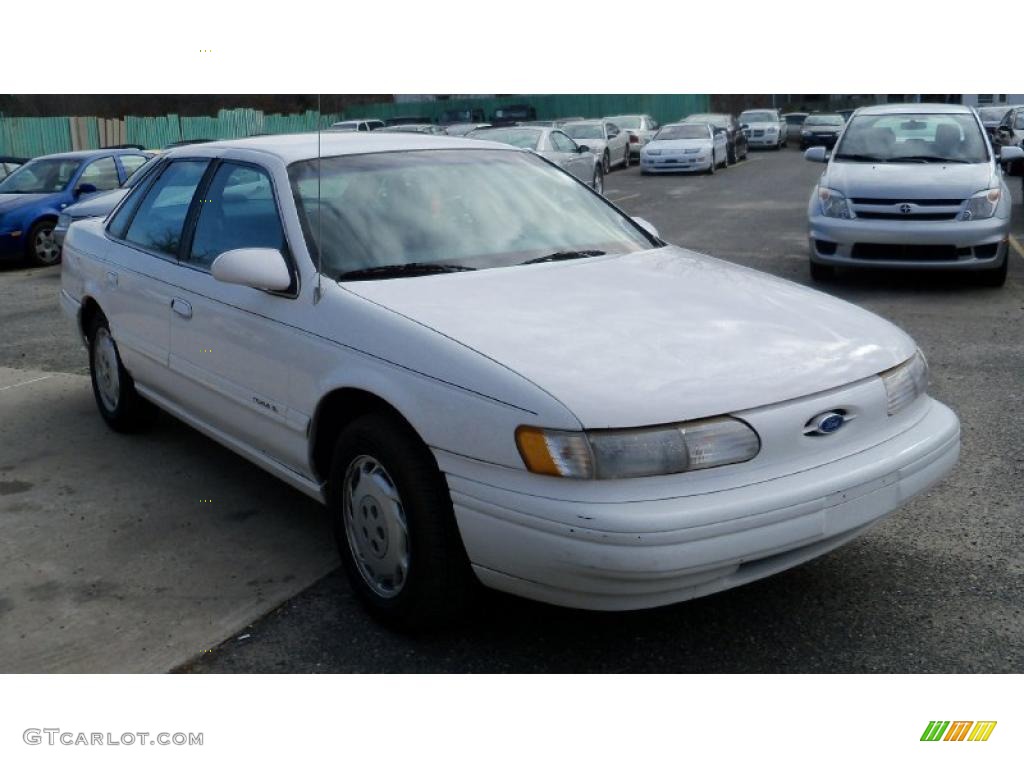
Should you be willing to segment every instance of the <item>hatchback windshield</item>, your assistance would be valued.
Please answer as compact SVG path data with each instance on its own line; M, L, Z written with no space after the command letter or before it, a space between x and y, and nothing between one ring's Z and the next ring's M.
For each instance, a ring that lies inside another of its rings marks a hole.
M806 118L803 125L810 126L831 126L840 127L844 125L844 120L841 115L811 115Z
M654 141L686 139L708 139L710 136L708 125L703 123L694 123L685 125L673 125L663 127L654 137Z
M858 115L850 120L834 156L838 160L877 162L940 162L979 163L988 161L987 141L973 114L911 114L902 113L883 115Z
M508 150L464 149L393 152L333 157L295 163L288 170L311 253L321 255L324 275L343 279L346 273L406 265L445 265L471 269L508 266L557 254L628 253L656 247L638 227L575 179L535 155ZM321 172L319 184L322 217L317 223L318 164Z
M476 130L469 134L470 138L487 140L499 142L525 149L535 149L541 134L539 130L527 128L512 128L508 129L490 129Z
M755 123L778 122L779 118L776 113L768 111L751 111L740 114L740 123Z
M604 139L604 133L601 123L570 123L563 126L563 131L571 137L575 139Z
M81 163L79 159L37 159L26 164L0 182L0 194L31 193L55 193L65 189Z

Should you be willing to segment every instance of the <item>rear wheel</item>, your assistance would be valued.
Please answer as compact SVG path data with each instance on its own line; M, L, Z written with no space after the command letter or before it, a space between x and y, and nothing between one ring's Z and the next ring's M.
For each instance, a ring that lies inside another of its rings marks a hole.
M61 261L61 251L53 235L56 222L44 220L36 223L30 231L27 246L27 257L32 264L38 266L53 266Z
M834 279L835 275L835 267L810 261L810 274L813 281L820 282L826 282Z
M456 525L449 490L428 448L400 418L385 411L361 416L342 430L335 447L328 485L328 500L340 555L354 593L371 614L383 622L400 629L413 630L445 622L463 612L473 595L474 579Z
M128 433L140 431L152 423L157 408L137 394L133 380L121 362L116 343L113 338L107 320L101 313L97 313L91 323L88 333L89 344L90 374L94 396L101 415L106 423L115 431Z

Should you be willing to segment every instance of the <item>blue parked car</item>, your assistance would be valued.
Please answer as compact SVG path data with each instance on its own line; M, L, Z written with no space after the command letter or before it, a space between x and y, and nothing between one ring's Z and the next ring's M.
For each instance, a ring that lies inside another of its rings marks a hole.
M96 193L117 188L140 166L150 158L151 154L132 149L104 149L55 154L35 158L19 168L0 182L0 259L27 259L33 264L47 266L60 262L60 248L53 236L53 231L61 212L67 207Z

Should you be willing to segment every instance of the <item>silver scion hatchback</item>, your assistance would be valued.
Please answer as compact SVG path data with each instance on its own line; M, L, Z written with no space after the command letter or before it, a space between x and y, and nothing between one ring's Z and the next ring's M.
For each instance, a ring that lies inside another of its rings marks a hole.
M811 270L813 279L831 278L836 266L972 270L983 285L1001 286L1006 280L1011 197L977 114L967 106L935 104L879 105L856 110L830 158L822 146L807 149L806 159L828 164L811 195L808 211ZM1010 148L1013 156L1005 161L1024 155L1020 148Z

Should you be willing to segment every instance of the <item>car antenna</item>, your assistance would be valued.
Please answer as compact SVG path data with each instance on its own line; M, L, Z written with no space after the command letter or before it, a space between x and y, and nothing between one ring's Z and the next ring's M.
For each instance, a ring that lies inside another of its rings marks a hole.
M316 237L317 255L317 280L314 290L314 305L320 302L322 294L321 280L322 272L322 239L321 216L321 133L322 111L321 94L317 94L317 101L317 210L317 233Z

